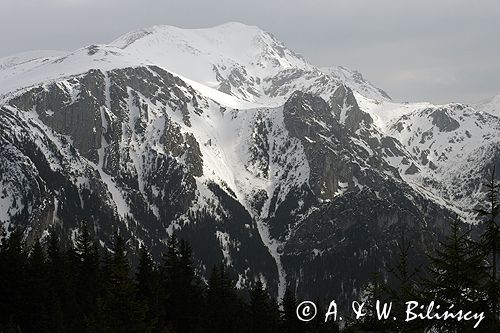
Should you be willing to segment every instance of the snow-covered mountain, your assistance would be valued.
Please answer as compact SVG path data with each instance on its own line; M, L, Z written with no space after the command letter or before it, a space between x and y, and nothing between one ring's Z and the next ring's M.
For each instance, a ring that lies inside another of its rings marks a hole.
M359 73L339 66L320 70L289 49L267 32L238 23L230 23L208 29L183 29L167 26L156 26L126 34L107 45L93 45L68 53L50 51L32 52L0 59L0 222L9 230L16 224L27 226L27 240L44 237L49 228L56 227L70 240L83 219L91 223L102 246L108 246L115 231L125 234L131 249L145 243L157 258L165 248L166 236L174 231L191 241L198 266L204 274L219 260L224 260L238 281L238 287L248 287L258 276L264 279L272 292L281 295L287 285L306 296L340 295L345 300L353 299L373 271L390 264L400 232L411 233L420 254L433 245L455 212L473 222L471 210L484 196L479 183L493 164L500 168L500 120L490 114L458 104L437 106L426 103L405 104L393 102L387 94L366 81Z
M498 117L500 117L500 92L499 94L488 100L484 101L484 102L477 105L476 104L476 109L477 109L484 112L489 113Z
M392 100L386 92L379 88L375 86L364 78L361 73L355 70L351 70L342 66L338 66L336 67L332 67L320 68L323 72L333 77L343 83L351 89L359 93L368 98L377 100L382 101L390 101Z
M497 170L500 165L500 120L488 113L477 110L463 104L432 105L428 103L401 103L373 101L358 95L357 98L363 110L369 113L382 132L400 141L411 158L391 158L391 164L398 169L403 178L417 190L459 214L469 222L475 222L475 214L471 210L482 198L484 194L481 185L487 174L496 166Z

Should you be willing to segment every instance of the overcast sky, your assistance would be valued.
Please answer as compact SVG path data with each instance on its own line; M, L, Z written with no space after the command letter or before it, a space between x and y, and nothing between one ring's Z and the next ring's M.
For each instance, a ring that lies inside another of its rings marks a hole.
M72 50L92 43L106 43L131 30L158 24L165 24L188 28L208 27L230 21L236 21L258 26L273 34L291 49L301 54L313 64L320 66L343 65L360 71L366 78L385 90L397 101L427 101L441 103L453 101L471 103L492 97L500 92L500 0L351 0L347 1L325 0L296 1L292 0L134 0L0 0L0 57L23 51L38 49Z

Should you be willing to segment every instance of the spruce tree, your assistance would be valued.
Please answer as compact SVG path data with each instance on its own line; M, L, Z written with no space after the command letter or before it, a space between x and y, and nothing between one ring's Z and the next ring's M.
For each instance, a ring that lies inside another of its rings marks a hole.
M298 304L297 300L294 293L291 289L287 288L285 291L283 299L283 320L282 318L283 326L283 332L288 333L293 333L300 332L301 327L303 326L297 317L296 311Z
M84 321L95 315L97 307L97 299L100 291L99 287L101 284L99 270L99 254L97 246L94 242L89 230L87 223L82 223L79 234L76 240L75 250L70 253L76 274L74 283L75 292Z
M138 289L138 296L143 299L146 300L150 300L155 292L154 287L157 278L156 275L157 268L150 254L144 245L139 249L139 263L137 267L136 278Z
M66 263L65 258L61 250L59 240L54 230L49 233L47 248L47 273L48 277L47 288L47 300L48 316L50 319L48 323L48 331L56 333L61 333L69 330L70 324L67 326L65 322L72 318L75 311L75 307L74 297L71 297L68 281L68 273L66 269Z
M269 300L269 318L270 332L280 332L281 314L278 302L276 298L270 297Z
M436 250L435 254L429 256L430 263L429 272L429 277L424 280L423 284L424 288L424 292L428 297L428 301L435 301L435 305L440 305L441 309L447 309L453 304L456 308L458 305L465 311L480 312L484 305L484 295L481 291L481 285L485 278L483 266L483 256L475 250L476 246L475 242L469 237L470 231L463 232L460 227L461 223L458 217L451 224L451 232L444 242L439 243L441 247ZM436 320L431 324L433 328L439 331L451 331L460 332L473 331L473 324L466 322Z
M26 304L26 319L25 323L26 327L26 331L35 332L49 332L49 321L46 302L47 298L48 280L46 255L39 241L36 240L29 255L28 261L26 287L29 300Z
M96 322L99 330L107 332L148 332L152 330L145 322L147 307L144 302L137 300L136 295L136 290L134 282L130 276L130 268L128 260L126 256L125 244L122 238L116 234L113 250L113 254L108 268L109 274L105 284L105 289L103 297L101 312L98 314ZM101 329L105 326L106 330Z
M387 292L388 288L381 280L380 272L376 272L372 276L363 293L362 300L365 304L366 312L367 314L361 320L350 322L350 328L354 329L358 329L362 331L380 332L384 332L390 328L392 323L385 320L379 320L377 316L377 300L381 302L388 301L388 294ZM392 318L388 319L392 321Z
M24 248L23 234L20 229L13 230L8 238L3 238L0 248L0 328L20 331L24 323L25 309L26 302L29 298L26 281L27 275L28 258L27 253Z
M267 291L259 278L250 292L250 304L251 326L251 332L271 332L274 324L271 315L271 306L269 296Z
M245 311L242 300L237 295L233 282L230 278L228 273L223 263L218 266L214 266L209 279L207 295L206 318L206 324L207 332L211 333L222 332L239 332L241 324L241 319Z
M485 285L485 289L488 295L489 311L491 321L490 326L493 331L500 329L499 324L499 309L500 287L498 273L498 263L500 252L500 229L498 224L500 205L499 196L500 188L500 184L496 179L495 172L495 168L492 169L490 181L484 185L487 190L487 201L484 209L476 209L478 216L485 219L485 232L481 235L480 244L481 251L485 257L488 264L488 277Z
M136 273L137 293L137 299L145 303L148 309L146 317L146 322L150 324L153 327L158 327L158 322L160 315L160 301L159 274L158 269L150 254L144 245L140 247L139 256L139 262Z
M175 234L173 234L168 238L167 245L167 251L164 256L164 260L162 270L164 277L167 278L168 283L168 277L175 276L176 271L178 266L179 256L179 247L178 240Z
M178 240L175 234L172 234L167 241L167 250L163 257L163 262L160 268L160 273L161 301L163 310L162 315L159 319L159 324L169 329L173 328L175 317L178 313L178 309L176 308L174 299L177 299L176 290L176 283L179 258Z
M420 269L416 268L411 265L410 251L413 245L406 238L406 226L402 226L400 238L397 243L398 255L398 260L394 267L390 268L389 271L391 280L384 288L387 295L387 301L392 302L392 308L391 315L399 320L392 320L385 321L384 325L387 329L404 332L423 332L425 324L421 321L414 321L408 322L404 321L407 301L417 301L420 303L426 303L422 298L422 294L420 288L419 279Z
M178 332L189 332L201 330L202 324L203 299L201 281L197 276L195 270L192 255L192 249L188 242L182 239L179 244L179 262L178 260L179 287L178 291L181 301L179 305L182 310L181 315L179 320L182 324L178 326Z
M201 314L203 303L201 288L196 277L194 266L192 259L192 251L190 246L186 241L182 240L178 241L175 235L172 235L167 244L167 251L162 269L163 274L164 300L166 319L176 331L180 333L200 330L202 325Z

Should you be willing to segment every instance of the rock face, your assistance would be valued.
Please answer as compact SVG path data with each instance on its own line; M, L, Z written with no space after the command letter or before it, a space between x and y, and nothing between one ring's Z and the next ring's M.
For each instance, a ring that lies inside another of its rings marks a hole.
M211 30L187 31L175 28L155 27L128 34L111 44L88 47L62 57L0 61L1 87L18 87L2 93L0 100L0 221L9 231L16 226L26 227L27 241L44 238L48 229L56 227L69 242L83 220L91 224L101 245L109 248L114 232L124 235L132 251L145 243L158 260L172 231L191 242L199 271L207 277L213 265L224 260L240 289L250 287L259 276L275 295L282 296L287 285L306 297L334 297L343 302L358 296L373 272L391 267L400 237L412 238L416 261L423 260L426 251L434 246L455 212L472 220L471 209L485 196L479 184L493 165L500 169L500 125L498 118L459 104L440 106L394 103L355 72L348 78L319 70L286 48L270 35L254 27L232 24ZM150 53L146 62L136 51L147 45ZM179 54L192 62L188 66L172 55ZM247 49L243 52L229 47L231 41ZM188 71L195 63L198 70L190 76ZM63 68L71 74L60 76Z
M46 89L42 88L34 89L13 99L9 104L23 110L35 110L39 118L47 125L63 135L68 135L72 137L74 147L78 149L81 155L95 162L98 160L97 150L100 146L101 128L102 121L100 117L99 106L104 104L105 85L103 75L99 71L91 70L79 80L73 79L58 83L49 84Z
M447 113L446 109L438 109L429 114L432 119L432 124L436 126L441 132L451 132L457 130L460 126L460 124L453 118Z
M371 136L363 136L370 130L371 122L359 123L366 131L353 132L340 122L334 108L318 97L296 91L285 104L283 110L285 126L291 136L300 140L310 167L308 187L296 189L288 195L278 207L266 217L266 223L270 226L271 236L282 242L282 261L289 285L296 286L301 294L311 297L336 297L346 302L359 292L370 273L388 264L386 260L396 252L396 242L403 232L412 235L416 247L421 253L442 234L451 215L448 210L430 201L406 184L395 169L384 160L384 155L400 152L392 139L384 138L379 143Z
M264 272L270 284L277 283L277 273L274 261L262 242L254 220L238 201L218 184L207 180L202 186L196 183L203 175L203 158L197 137L190 130L190 116L199 117L214 105L171 74L155 66L106 72L90 71L81 76L31 89L11 100L1 110L2 167L3 203L9 208L4 212L11 227L17 224L33 227L29 237L38 237L52 225L59 225L68 238L81 221L89 221L95 226L97 236L107 247L114 232L119 230L130 238L134 247L145 242L159 260L169 231L177 229L180 236L190 239L200 264L206 270L222 259L227 251L226 261L240 277L241 287ZM210 200L203 205L199 205L201 187L210 194ZM228 257L231 251L237 251L239 255ZM72 89L65 89L70 84Z

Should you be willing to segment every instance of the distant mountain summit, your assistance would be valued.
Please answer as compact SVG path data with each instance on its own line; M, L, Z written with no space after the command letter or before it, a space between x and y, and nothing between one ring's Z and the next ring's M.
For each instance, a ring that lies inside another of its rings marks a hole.
M353 71L349 69L342 66L332 67L320 68L323 72L337 79L345 84L350 88L368 98L377 100L386 101L392 101L391 97L383 90L376 87L371 83L364 78L361 73L355 70Z
M499 94L488 100L484 101L484 102L477 105L476 108L481 111L489 113L496 116L500 118L500 92Z
M360 73L339 66L320 70L289 49L270 34L252 26L230 23L207 29L184 29L168 26L156 26L128 33L107 45L92 45L67 53L51 51L32 52L0 59L0 221L9 231L16 226L24 226L27 242L46 237L48 229L57 228L66 240L72 241L81 221L89 221L101 246L109 248L113 234L120 231L133 253L142 243L148 246L157 260L165 249L167 236L174 232L192 243L197 268L206 277L214 264L224 261L240 288L250 287L260 277L274 295L282 295L287 285L306 297L334 297L343 303L356 298L373 272L391 265L401 233L410 234L419 259L424 258L426 250L433 247L455 213L474 223L473 209L485 196L480 183L494 165L500 170L500 122L497 116L460 104L394 103L387 94L364 79Z

